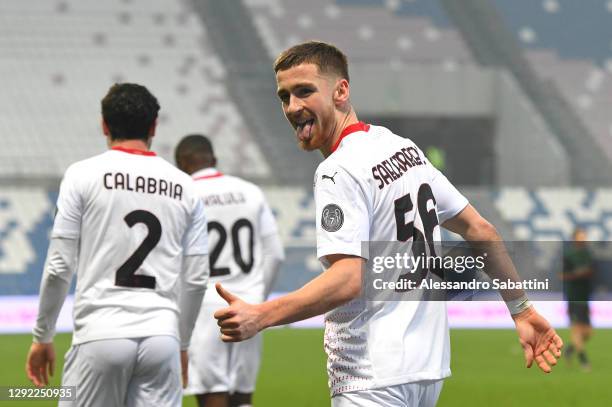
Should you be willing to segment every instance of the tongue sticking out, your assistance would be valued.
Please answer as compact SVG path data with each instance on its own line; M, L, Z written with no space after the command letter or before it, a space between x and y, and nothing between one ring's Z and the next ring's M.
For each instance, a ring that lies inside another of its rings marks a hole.
M309 139L310 139L311 132L314 120L311 120L300 126L298 126L297 131L297 136L300 141L305 141Z

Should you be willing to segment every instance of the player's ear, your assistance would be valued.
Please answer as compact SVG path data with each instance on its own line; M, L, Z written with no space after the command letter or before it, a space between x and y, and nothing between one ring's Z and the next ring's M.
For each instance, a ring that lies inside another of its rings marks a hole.
M342 104L346 103L349 99L350 94L349 83L346 79L342 78L337 81L334 93L334 99L337 104Z
M150 128L149 129L148 134L149 138L151 138L155 136L155 134L157 126L157 117L153 122Z
M103 117L101 120L101 125L104 136L109 137L110 137L110 131L108 126Z

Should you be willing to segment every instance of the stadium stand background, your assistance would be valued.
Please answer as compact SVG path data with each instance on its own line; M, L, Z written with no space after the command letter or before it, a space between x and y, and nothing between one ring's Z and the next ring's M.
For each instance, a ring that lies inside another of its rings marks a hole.
M452 1L298 0L193 1L133 0L92 1L0 0L0 137L3 146L0 161L0 295L36 295L61 175L70 162L95 154L106 148L99 127L99 99L115 80L144 83L159 97L162 108L155 150L170 160L176 141L189 132L204 132L214 139L222 170L263 184L279 222L288 257L275 290L286 291L304 283L321 271L314 252L314 204L310 187L318 155L299 152L275 98L271 64L278 51L295 42L312 38L335 42L350 55L353 102L362 119L377 124L387 124L398 133L412 137L424 148L430 143L446 150L446 173L485 216L493 221L507 240L563 240L577 224L585 226L592 240L612 240L612 199L610 161L612 154L612 121L606 113L611 106L612 44L601 38L612 39L612 2L573 2L549 0L529 2L465 0L465 10L456 10ZM601 267L609 267L610 256L603 250ZM487 20L495 30L495 35L487 35Z
M3 90L0 100L0 130L4 147L0 153L0 176L6 179L46 179L57 181L69 164L77 160L99 153L105 146L100 130L100 100L112 83L131 81L146 84L159 99L161 107L156 151L171 160L175 144L187 132L206 132L212 136L229 171L254 178L267 178L270 174L269 167L247 124L228 95L224 79L226 74L224 66L212 49L204 27L185 2L160 0L150 1L59 1L37 0L30 1L0 0L0 84Z

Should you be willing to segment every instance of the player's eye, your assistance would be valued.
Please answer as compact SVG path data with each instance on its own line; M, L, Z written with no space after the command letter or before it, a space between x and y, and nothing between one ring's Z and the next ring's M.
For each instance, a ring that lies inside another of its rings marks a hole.
M278 97L283 104L288 104L289 102L289 94L285 93L282 93L278 94Z
M301 88L296 91L296 95L301 98L307 97L308 96L313 93L313 89L309 88Z

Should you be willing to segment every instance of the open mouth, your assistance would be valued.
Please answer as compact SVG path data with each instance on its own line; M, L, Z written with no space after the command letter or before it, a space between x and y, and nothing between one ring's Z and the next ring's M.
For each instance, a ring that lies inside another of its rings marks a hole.
M297 124L296 130L296 134L299 140L301 141L305 141L309 139L310 137L314 121L314 119L311 119Z

